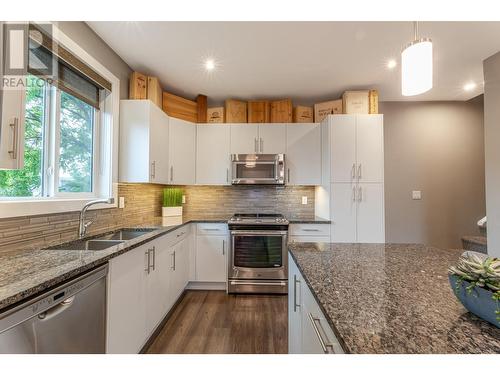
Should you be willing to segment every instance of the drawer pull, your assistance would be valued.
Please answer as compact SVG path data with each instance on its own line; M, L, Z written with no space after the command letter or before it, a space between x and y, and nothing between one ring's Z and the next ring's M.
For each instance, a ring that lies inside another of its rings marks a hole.
M297 304L297 291L296 287L299 282L300 285L300 280L297 279L297 275L295 273L294 275L294 308L294 312L296 312L298 307L300 307L300 304Z
M321 231L318 229L309 229L306 228L302 229L303 231L308 232L317 232Z
M322 328L320 319L313 316L311 312L308 315L314 330L317 336L321 346L325 354L327 354L334 353L334 349L333 344L325 340L321 334L320 329L324 334L324 329Z

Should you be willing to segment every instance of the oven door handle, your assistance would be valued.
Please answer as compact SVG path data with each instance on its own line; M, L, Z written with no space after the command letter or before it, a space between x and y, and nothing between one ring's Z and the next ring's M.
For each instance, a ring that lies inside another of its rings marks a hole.
M288 231L284 231L268 230L270 231L264 230L255 231L247 230L232 230L230 231L231 235L246 236L267 236L271 235L276 236L280 236L287 235Z
M287 283L283 281L271 282L262 282L242 281L237 281L231 280L230 283L232 285L248 285L263 286L261 285L270 286L277 286L275 285L281 286L285 286L288 284Z

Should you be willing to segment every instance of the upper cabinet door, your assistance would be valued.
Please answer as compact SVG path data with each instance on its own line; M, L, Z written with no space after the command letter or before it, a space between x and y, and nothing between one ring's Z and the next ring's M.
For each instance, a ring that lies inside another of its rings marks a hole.
M196 170L196 184L202 184L226 185L230 183L230 125L197 125L197 131Z
M356 157L357 161L356 172L356 177L359 182L383 182L384 178L384 145L383 122L383 115L358 115L356 118Z
M0 105L1 105L0 112L1 116L0 131L0 169L21 169L24 165L24 136L25 104L25 90L10 90L4 89L0 96L1 100Z
M254 154L259 153L259 125L255 124L230 124L231 142L230 146L231 150L231 154Z
M259 126L258 152L262 154L282 154L286 153L286 137L287 125L283 124L263 124Z
M321 185L321 128L319 123L313 123L311 124L289 124L286 130L286 156L285 163L287 170L287 184L292 185Z
M331 182L354 182L356 175L356 116L348 115L336 115L334 116L330 116L331 126L331 139L330 143L331 151Z
M149 156L149 168L150 182L166 184L169 183L169 155L166 149L169 144L169 117L160 109L150 101L146 101L149 108ZM133 154L137 154L143 152L142 150L135 149ZM134 133L130 133L128 137L134 137Z
M169 119L169 158L170 162L169 175L169 184L191 185L195 183L196 140L196 124L171 117Z

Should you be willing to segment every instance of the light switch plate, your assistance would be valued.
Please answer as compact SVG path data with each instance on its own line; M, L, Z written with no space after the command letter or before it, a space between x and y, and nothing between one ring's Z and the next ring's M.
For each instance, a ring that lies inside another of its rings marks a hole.
M307 197L308 196L302 196L302 203L303 205L307 205L308 200Z
M182 195L182 203L185 204L186 202L186 196L184 195Z
M119 203L118 208L119 208L123 209L125 206L125 197L119 197Z
M412 199L415 200L421 200L422 198L422 196L421 191L412 191Z

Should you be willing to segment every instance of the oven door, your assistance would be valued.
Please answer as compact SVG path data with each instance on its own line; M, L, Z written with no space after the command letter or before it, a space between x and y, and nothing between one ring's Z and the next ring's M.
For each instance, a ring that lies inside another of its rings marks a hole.
M287 279L287 231L259 230L233 230L231 233L231 249L228 262L229 268L228 273L229 279L248 280L282 280Z

